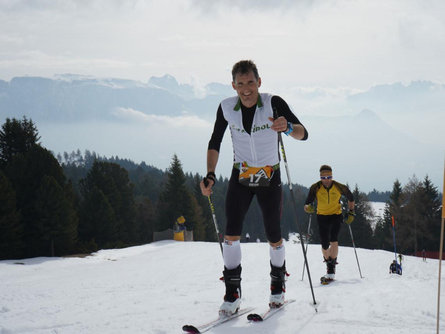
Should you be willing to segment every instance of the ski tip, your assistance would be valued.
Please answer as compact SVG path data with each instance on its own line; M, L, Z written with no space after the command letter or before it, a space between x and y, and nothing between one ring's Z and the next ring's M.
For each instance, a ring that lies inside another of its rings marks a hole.
M184 325L182 328L182 329L184 332L193 334L194 333L200 333L200 332L195 326L189 325Z
M253 313L247 316L248 321L256 322L260 322L264 320L263 319L259 314Z

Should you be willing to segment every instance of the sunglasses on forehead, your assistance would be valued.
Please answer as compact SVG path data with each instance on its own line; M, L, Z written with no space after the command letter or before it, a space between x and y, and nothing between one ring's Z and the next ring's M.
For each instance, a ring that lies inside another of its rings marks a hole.
M332 179L332 176L321 176L320 178L323 180Z

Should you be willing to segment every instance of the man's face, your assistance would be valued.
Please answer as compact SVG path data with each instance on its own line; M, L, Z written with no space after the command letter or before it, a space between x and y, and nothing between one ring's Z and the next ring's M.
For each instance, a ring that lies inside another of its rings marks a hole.
M333 180L332 177L332 172L330 171L324 170L320 172L320 176L322 184L327 188L329 188L331 185Z
M253 106L257 103L258 97L258 89L261 85L261 77L257 80L253 72L251 71L246 74L236 74L234 82L232 82L232 87L236 90L238 95L241 100L241 102L244 106L249 108Z

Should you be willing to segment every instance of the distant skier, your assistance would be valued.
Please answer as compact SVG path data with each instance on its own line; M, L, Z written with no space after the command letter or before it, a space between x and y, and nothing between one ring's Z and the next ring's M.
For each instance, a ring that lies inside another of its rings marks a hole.
M174 240L179 241L184 241L185 239L185 231L186 229L185 224L185 220L184 216L181 216L177 218L173 226L174 238Z
M389 273L396 273L397 271L397 265L396 260L393 260L391 264L390 265L389 269Z
M204 181L200 184L203 195L209 196L216 181L215 171L219 156L220 146L226 129L230 128L234 155L232 172L227 191L225 207L227 220L223 247L224 269L223 273L226 290L223 303L220 308L221 314L234 314L240 306L241 296L241 255L240 240L244 218L255 195L263 215L263 221L267 238L270 244L271 288L270 304L279 306L284 303L285 271L285 251L280 227L282 196L278 142L278 132L283 132L292 139L305 140L308 135L306 130L284 100L278 96L258 92L261 82L256 65L251 60L244 60L235 64L232 69L232 86L238 95L223 100L218 107L214 129L208 146L207 157L207 175Z
M398 257L400 265L402 264L403 255L400 253L399 252Z
M246 233L246 243L248 243L250 239L250 234L248 233Z
M338 250L338 236L343 220L342 210L340 200L343 195L347 198L349 211L346 223L351 224L355 217L354 208L355 203L353 195L347 186L333 180L332 167L323 164L320 168L320 180L311 186L305 203L304 210L310 214L315 212L314 200L317 205L317 220L322 248L323 257L327 267L327 273L321 279L322 283L327 280L332 280L335 278Z
M389 273L395 273L401 275L402 275L402 268L400 264L395 260L392 260L394 261L390 264Z

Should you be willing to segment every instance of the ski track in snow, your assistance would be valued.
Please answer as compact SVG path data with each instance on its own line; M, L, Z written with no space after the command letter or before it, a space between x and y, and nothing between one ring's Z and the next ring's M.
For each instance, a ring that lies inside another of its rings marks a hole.
M103 250L84 258L40 258L0 261L0 334L122 333L146 333L161 334L180 333L184 324L199 325L215 318L224 293L224 284L219 281L223 267L221 253L217 243L164 241L118 250ZM315 313L307 272L301 281L303 258L301 245L291 242L286 242L286 267L291 276L287 280L287 297L298 300L263 323L248 323L245 316L213 329L208 333L324 333L433 333L436 329L438 261L429 259L424 263L421 258L403 256L403 276L389 275L389 265L394 257L394 253L378 250L356 249L364 279L360 278L353 247L340 247L337 270L336 281L328 286L321 286L318 279L326 272L319 245L309 245L308 252L309 266L319 313ZM270 281L269 246L264 243L242 243L242 307L256 306L255 312L262 312L267 308ZM445 310L441 303L441 320Z

